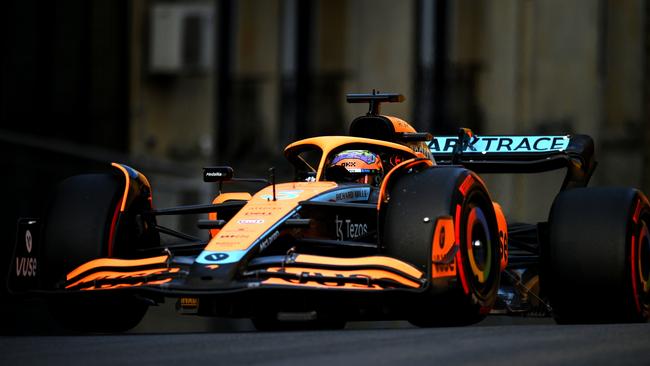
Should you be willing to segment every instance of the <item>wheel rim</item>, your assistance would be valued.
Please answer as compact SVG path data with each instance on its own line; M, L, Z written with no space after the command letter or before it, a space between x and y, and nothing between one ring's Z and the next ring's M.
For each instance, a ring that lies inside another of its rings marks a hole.
M471 208L467 219L466 236L466 244L468 261L474 278L479 284L483 285L488 281L492 268L492 243L489 228L486 217L480 207L476 206Z
M638 274L641 285L641 291L646 294L650 289L650 241L650 237L646 223L641 221L642 225L639 236L637 250L637 257L638 259L636 264L638 269Z
M639 225L639 230L636 237L633 235L631 239L631 263L632 285L634 304L638 316L642 318L647 318L648 314L648 295L650 292L650 234L645 220L640 220Z

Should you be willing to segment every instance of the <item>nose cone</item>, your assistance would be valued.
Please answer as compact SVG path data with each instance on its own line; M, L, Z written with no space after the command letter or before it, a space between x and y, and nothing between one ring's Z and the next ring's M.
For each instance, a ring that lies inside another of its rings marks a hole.
M191 266L188 275L185 280L183 287L193 290L218 290L235 288L243 286L237 284L235 277L239 269L238 263L212 264L205 264L194 262Z
M226 264L237 263L244 257L247 252L246 250L224 251L205 250L196 258L195 262L200 264L207 265L221 265Z

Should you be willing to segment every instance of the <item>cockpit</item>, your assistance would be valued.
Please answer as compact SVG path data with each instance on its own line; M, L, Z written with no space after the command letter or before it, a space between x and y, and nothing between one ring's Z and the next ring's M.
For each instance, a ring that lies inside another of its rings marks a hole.
M295 168L294 180L299 181L317 181L358 182L358 178L363 175L373 176L380 178L394 167L403 161L414 158L419 157L417 153L400 144L364 138L343 136L328 136L307 139L296 142L288 146L285 150L285 155ZM371 185L378 185L380 180L362 182Z

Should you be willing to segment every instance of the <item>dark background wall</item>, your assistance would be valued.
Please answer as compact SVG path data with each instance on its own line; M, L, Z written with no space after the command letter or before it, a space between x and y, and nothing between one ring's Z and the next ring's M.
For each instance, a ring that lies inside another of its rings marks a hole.
M76 1L46 2L28 0L5 2L2 6L2 66L0 72L0 157L1 185L3 208L0 212L0 266L3 283L15 237L17 217L38 217L47 201L50 192L57 182L80 171L100 169L105 163L97 161L92 152L107 151L109 155L125 155L128 150L128 79L129 75L128 52L128 1ZM2 326L11 326L16 317L17 308L12 305L6 311L7 295L3 284L0 294L3 298Z

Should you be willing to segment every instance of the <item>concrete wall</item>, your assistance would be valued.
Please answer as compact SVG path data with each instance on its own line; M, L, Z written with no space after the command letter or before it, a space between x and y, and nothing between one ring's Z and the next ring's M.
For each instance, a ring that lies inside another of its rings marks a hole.
M213 93L214 75L210 70L200 73L174 73L164 74L152 72L149 66L151 36L151 9L155 2L138 1L132 3L130 99L131 109L131 153L136 156L149 156L182 161L202 161L211 155L214 111L213 105L214 97ZM213 2L200 1L195 3L209 5Z
M411 101L413 93L414 33L415 1L363 0L361 1L347 1L347 16L348 32L345 45L347 77L345 85L345 92L370 92L373 88L382 91L403 93L407 98L404 103L384 107L382 113L397 115L409 120L412 109ZM345 104L345 119L348 124L355 117L367 111L367 106Z
M644 168L642 135L648 129L643 99L646 61L646 2L639 0L616 0L536 1L504 0L485 2L461 0L448 2L447 108L453 125L471 126L483 134L585 133L595 138L600 165L594 178L596 184L640 186ZM378 0L321 0L311 2L309 59L310 91L307 135L346 133L350 120L367 110L365 106L345 104L345 92L394 91L407 95L405 104L384 106L384 112L411 120L415 95L415 53L419 3L415 0L402 1ZM260 157L276 156L281 152L282 53L287 51L282 42L283 22L291 21L283 10L292 5L291 0L255 1L234 1L232 64L233 95L230 157L237 161L256 161ZM132 105L131 144L133 154L158 156L173 159L205 161L212 150L216 110L213 86L222 75L182 76L169 79L151 77L144 69L148 2L134 2L132 45ZM495 198L502 201L508 214L522 220L544 220L551 199L559 186L557 174L546 177L488 177Z
M478 59L480 64L479 105L485 120L483 133L564 133L568 132L590 134L597 142L597 155L600 165L594 178L594 183L639 186L642 169L641 153L643 149L639 143L633 143L636 130L642 130L642 68L643 4L639 1L542 1L503 1L483 3L484 12L468 27L479 34L480 48L474 53L467 49L467 44L476 44L475 39L461 36L466 30L463 24L456 23L460 36L456 37L455 49L456 63L468 58ZM493 194L505 204L506 212L515 217L525 220L543 220L548 208L548 203L558 186L555 182L558 176L549 177L502 177L492 179ZM457 6L456 22L465 20L476 11L461 1Z

